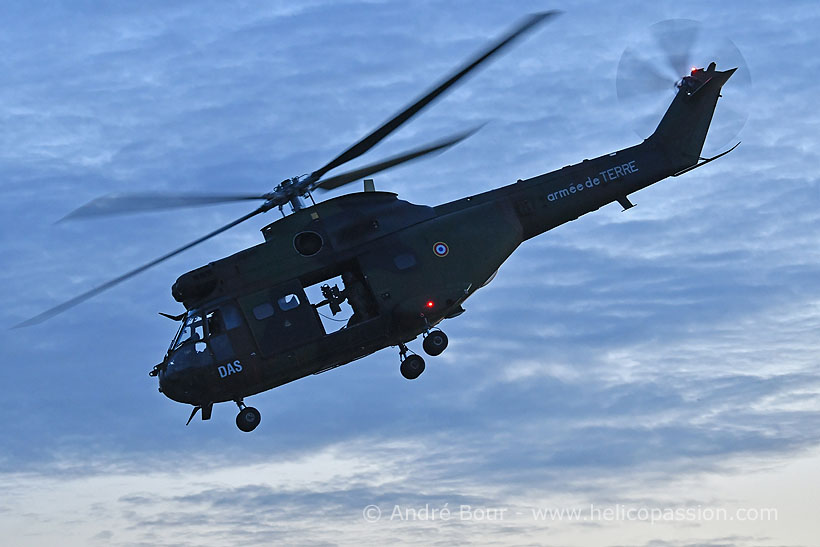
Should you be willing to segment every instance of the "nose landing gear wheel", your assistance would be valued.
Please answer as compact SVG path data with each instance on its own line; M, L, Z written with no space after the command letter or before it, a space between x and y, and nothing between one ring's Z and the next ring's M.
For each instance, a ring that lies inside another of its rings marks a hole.
M417 355L410 355L403 360L400 367L401 374L407 379L411 380L418 378L425 369L425 364L423 358Z
M261 415L258 410L252 407L244 407L237 416L236 421L237 427L244 432L251 432L258 426L261 420Z
M431 356L435 356L439 355L447 348L448 342L448 338L445 333L439 330L432 330L426 337L423 342L423 348L426 353Z

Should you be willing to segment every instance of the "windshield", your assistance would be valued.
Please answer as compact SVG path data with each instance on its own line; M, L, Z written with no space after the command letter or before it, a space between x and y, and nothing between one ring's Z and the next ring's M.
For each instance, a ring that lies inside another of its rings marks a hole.
M191 341L196 342L204 339L205 335L204 328L204 323L201 316L195 312L187 316L184 321L182 327L178 333L172 345L172 349L176 349L185 343Z

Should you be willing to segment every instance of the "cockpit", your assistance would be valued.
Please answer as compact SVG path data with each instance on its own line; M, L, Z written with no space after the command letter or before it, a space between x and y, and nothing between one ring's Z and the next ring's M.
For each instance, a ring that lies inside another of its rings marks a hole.
M205 316L196 311L191 311L184 317L181 325L169 348L166 372L172 375L176 372L193 367L200 367L214 364L212 353L209 349L209 343L213 330L219 329L215 320L216 310Z
M204 345L212 343L228 331L236 328L242 325L242 320L239 309L231 304L223 304L222 306L204 313L198 310L190 310L182 320L181 325L169 349L173 351L187 344L193 344L198 351L204 351Z
M204 317L199 312L189 312L183 320L182 324L175 337L171 345L170 349L175 350L186 344L190 343L196 345L201 344L197 351L205 351L205 342L208 337L219 334L222 329L219 314L219 310L213 310Z
M191 310L182 318L180 327L172 341L165 360L155 368L154 375L164 372L160 377L160 385L166 395L177 400L193 400L207 392L207 376L219 370L218 365L231 362L236 358L232 341L232 334L241 336L239 327L243 325L241 313L235 303L226 302L207 310Z
M228 332L242 325L242 320L239 309L234 304L225 304L207 311L191 310L183 317L180 327L168 350L167 371L172 372L193 367L200 367L213 365L217 362L233 358L234 352Z

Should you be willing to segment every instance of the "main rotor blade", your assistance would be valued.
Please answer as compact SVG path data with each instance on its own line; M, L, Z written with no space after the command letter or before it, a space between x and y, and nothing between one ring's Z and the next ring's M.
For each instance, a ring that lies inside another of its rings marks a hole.
M446 139L392 157L377 163L368 165L361 168L324 179L315 184L314 188L320 188L324 190L330 190L403 163L411 161L432 153L442 151L458 143L476 132L482 126L458 134Z
M131 213L201 206L250 200L265 200L265 196L244 194L232 195L140 193L111 194L97 198L69 213L57 222L94 217L117 215Z
M238 219L186 245L168 253L154 260L71 299L40 314L16 325L12 328L19 328L34 325L42 322L77 305L102 292L109 289L134 276L166 260L227 230L267 210L266 208L261 207Z
M395 130L483 62L525 33L543 21L561 13L557 11L550 11L529 15L495 44L461 68L423 96L346 150L326 165L311 174L311 180L317 180L330 170L362 155Z

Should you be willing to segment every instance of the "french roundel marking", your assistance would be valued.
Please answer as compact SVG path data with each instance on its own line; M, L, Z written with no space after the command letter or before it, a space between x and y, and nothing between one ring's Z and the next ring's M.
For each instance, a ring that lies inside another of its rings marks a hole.
M433 251L436 256L441 257L447 256L449 252L449 248L447 244L443 242L436 242L433 246Z

